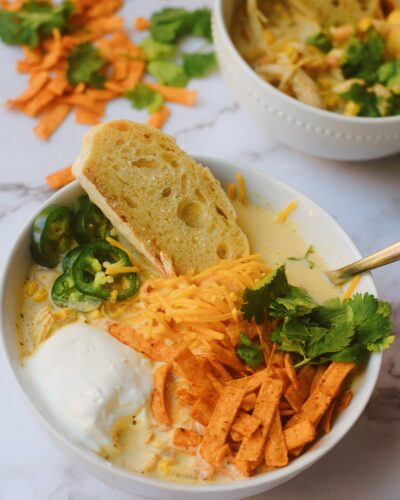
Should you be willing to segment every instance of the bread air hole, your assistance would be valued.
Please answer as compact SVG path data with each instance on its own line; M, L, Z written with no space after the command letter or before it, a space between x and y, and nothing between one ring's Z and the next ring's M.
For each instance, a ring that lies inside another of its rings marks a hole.
M127 205L133 209L135 209L137 208L137 204L129 197L128 196L124 196L124 200L127 204Z
M177 213L178 217L188 226L194 228L199 228L203 226L204 222L204 215L205 217L204 208L199 203L186 200L184 200L179 204Z
M220 259L225 259L227 256L227 248L225 244L226 243L220 243L217 248L217 254Z
M162 191L162 197L165 198L170 196L171 192L171 188L168 187L166 188Z
M135 166L141 168L149 168L154 167L155 164L153 160L149 160L142 158L140 158L133 161L132 162L132 166Z

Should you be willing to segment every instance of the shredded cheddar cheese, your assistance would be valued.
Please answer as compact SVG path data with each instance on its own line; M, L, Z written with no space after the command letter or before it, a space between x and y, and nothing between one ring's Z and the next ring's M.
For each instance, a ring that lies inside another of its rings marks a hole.
M108 275L113 276L119 274L133 273L137 273L138 272L138 268L134 266L110 266L106 269L105 274Z
M235 200L236 198L236 187L234 183L229 183L227 191L228 196L230 200Z
M281 223L285 222L288 216L296 209L298 205L298 201L297 200L293 200L280 212L278 214L276 218L276 223Z
M361 279L361 276L359 275L357 276L355 276L351 281L348 287L344 293L342 297L342 300L346 300L350 298L354 292L359 283Z
M236 173L236 179L238 184L239 194L239 200L245 205L249 204L248 203L248 198L247 191L245 183L243 176L239 173Z
M116 240L115 239L110 237L106 237L107 242L116 247L120 249L125 252L128 256L132 264L134 260L132 253L124 246Z

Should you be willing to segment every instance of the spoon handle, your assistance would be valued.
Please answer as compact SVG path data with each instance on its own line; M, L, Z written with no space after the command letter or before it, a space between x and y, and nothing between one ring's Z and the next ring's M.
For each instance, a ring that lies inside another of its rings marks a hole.
M326 273L329 279L336 285L340 285L342 284L354 276L362 273L385 265L400 260L400 242L398 242L360 260L343 267L337 270L331 271Z

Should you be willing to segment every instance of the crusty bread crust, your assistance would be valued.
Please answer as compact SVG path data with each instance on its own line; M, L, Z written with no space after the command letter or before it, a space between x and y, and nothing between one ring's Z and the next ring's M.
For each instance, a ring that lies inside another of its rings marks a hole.
M80 154L73 166L73 173L94 203L98 206L122 235L140 252L148 258L163 275L173 275L175 271L180 274L193 270L197 272L216 263L222 258L236 258L250 253L247 238L237 224L235 211L219 183L212 175L209 169L198 164L179 148L173 138L151 127L124 120L117 120L93 127L85 136Z

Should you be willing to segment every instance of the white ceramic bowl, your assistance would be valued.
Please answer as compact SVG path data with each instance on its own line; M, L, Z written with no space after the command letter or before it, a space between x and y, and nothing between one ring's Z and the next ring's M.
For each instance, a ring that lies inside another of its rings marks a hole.
M24 379L18 354L15 325L23 283L31 263L28 247L31 220L23 230L14 245L6 263L1 288L1 333L3 348L18 387L24 396L30 410L53 441L79 466L103 480L123 489L145 496L155 498L231 500L250 496L270 489L290 479L308 467L320 458L342 439L359 417L370 397L378 375L381 362L381 354L372 354L364 371L353 381L354 397L348 409L338 417L331 432L323 437L306 453L293 461L286 467L251 478L225 484L190 485L155 480L117 468L88 450L70 441L59 431L57 426L41 408L38 400ZM250 198L277 212L294 198L300 202L292 216L305 240L309 241L324 258L329 267L334 268L359 258L360 254L350 239L333 219L311 200L283 183L258 171L250 171L230 163L205 157L196 159L211 168L216 177L225 185L234 178L234 173L239 170L244 171ZM53 195L44 206L52 203L71 204L82 191L76 181ZM370 276L365 276L360 285L360 291L376 294L375 286Z
M349 117L309 106L283 93L262 79L244 60L235 47L229 35L229 30L232 16L237 0L214 0L213 23L213 35L220 69L223 76L240 105L252 116L261 127L268 129L282 142L298 150L320 157L339 160L366 160L388 156L400 151L400 116L376 118Z

